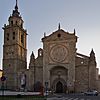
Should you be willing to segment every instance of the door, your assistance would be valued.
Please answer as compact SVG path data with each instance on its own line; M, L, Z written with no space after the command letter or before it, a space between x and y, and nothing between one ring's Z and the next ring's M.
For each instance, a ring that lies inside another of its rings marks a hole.
M57 81L56 88L56 93L63 93L63 84L59 81L58 83Z

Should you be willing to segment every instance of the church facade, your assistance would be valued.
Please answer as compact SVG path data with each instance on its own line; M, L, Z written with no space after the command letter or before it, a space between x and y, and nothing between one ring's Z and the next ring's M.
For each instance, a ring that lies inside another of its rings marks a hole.
M74 92L83 92L88 90L97 89L97 82L96 82L98 74L97 73L96 63L95 54L92 48L92 51L91 49L90 56L82 55L84 54L77 53L76 42L77 44L77 38L75 30L74 29L73 33L67 32L60 28L60 23L58 27L58 28L59 29L54 32L53 32L48 36L47 37L44 33L44 37L42 39L43 44L43 48L39 48L38 51L38 56L36 59L33 51L30 57L29 69L27 69L27 32L23 27L23 20L18 9L17 0L16 3L14 11L13 9L12 15L8 18L9 24L7 25L5 24L3 28L4 32L4 36L3 55L3 75L6 77L5 86L6 89L15 90L20 90L24 89L28 91L40 91L42 87L44 91L47 89L53 91L57 93Z

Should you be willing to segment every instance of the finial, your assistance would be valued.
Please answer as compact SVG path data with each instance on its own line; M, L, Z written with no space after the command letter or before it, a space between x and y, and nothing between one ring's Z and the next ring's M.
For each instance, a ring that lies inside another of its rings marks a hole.
M74 28L74 30L74 35L76 32Z
M90 60L93 61L94 60L95 62L95 54L93 48L92 49L90 53Z
M31 58L35 58L33 51L32 50Z
M44 37L46 37L46 33L44 31Z
M33 51L32 50L32 55L34 55Z
M94 51L92 47L91 54L94 54Z
M60 24L59 22L58 30L60 30Z
M90 56L95 56L95 54L93 48L92 49L90 53Z

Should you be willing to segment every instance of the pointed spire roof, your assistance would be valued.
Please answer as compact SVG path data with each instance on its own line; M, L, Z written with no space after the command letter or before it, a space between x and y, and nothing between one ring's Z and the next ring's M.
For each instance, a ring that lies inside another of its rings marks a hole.
M34 59L35 57L33 52L32 50L31 59Z
M90 55L95 55L93 48L92 49L90 53Z
M35 57L33 51L32 52L32 53L30 57L29 69L34 67L35 61Z
M90 53L90 58L95 60L95 54L93 48L92 49Z
M92 61L92 63L96 64L96 59L95 54L93 48L90 53L90 61Z
M20 14L18 11L18 0L16 0L15 10L14 8L12 15L12 16L21 17L19 16Z

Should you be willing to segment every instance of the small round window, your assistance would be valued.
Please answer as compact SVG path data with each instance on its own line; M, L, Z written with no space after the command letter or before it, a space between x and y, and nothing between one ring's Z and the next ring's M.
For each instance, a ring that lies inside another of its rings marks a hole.
M61 37L61 34L58 34L58 37Z

